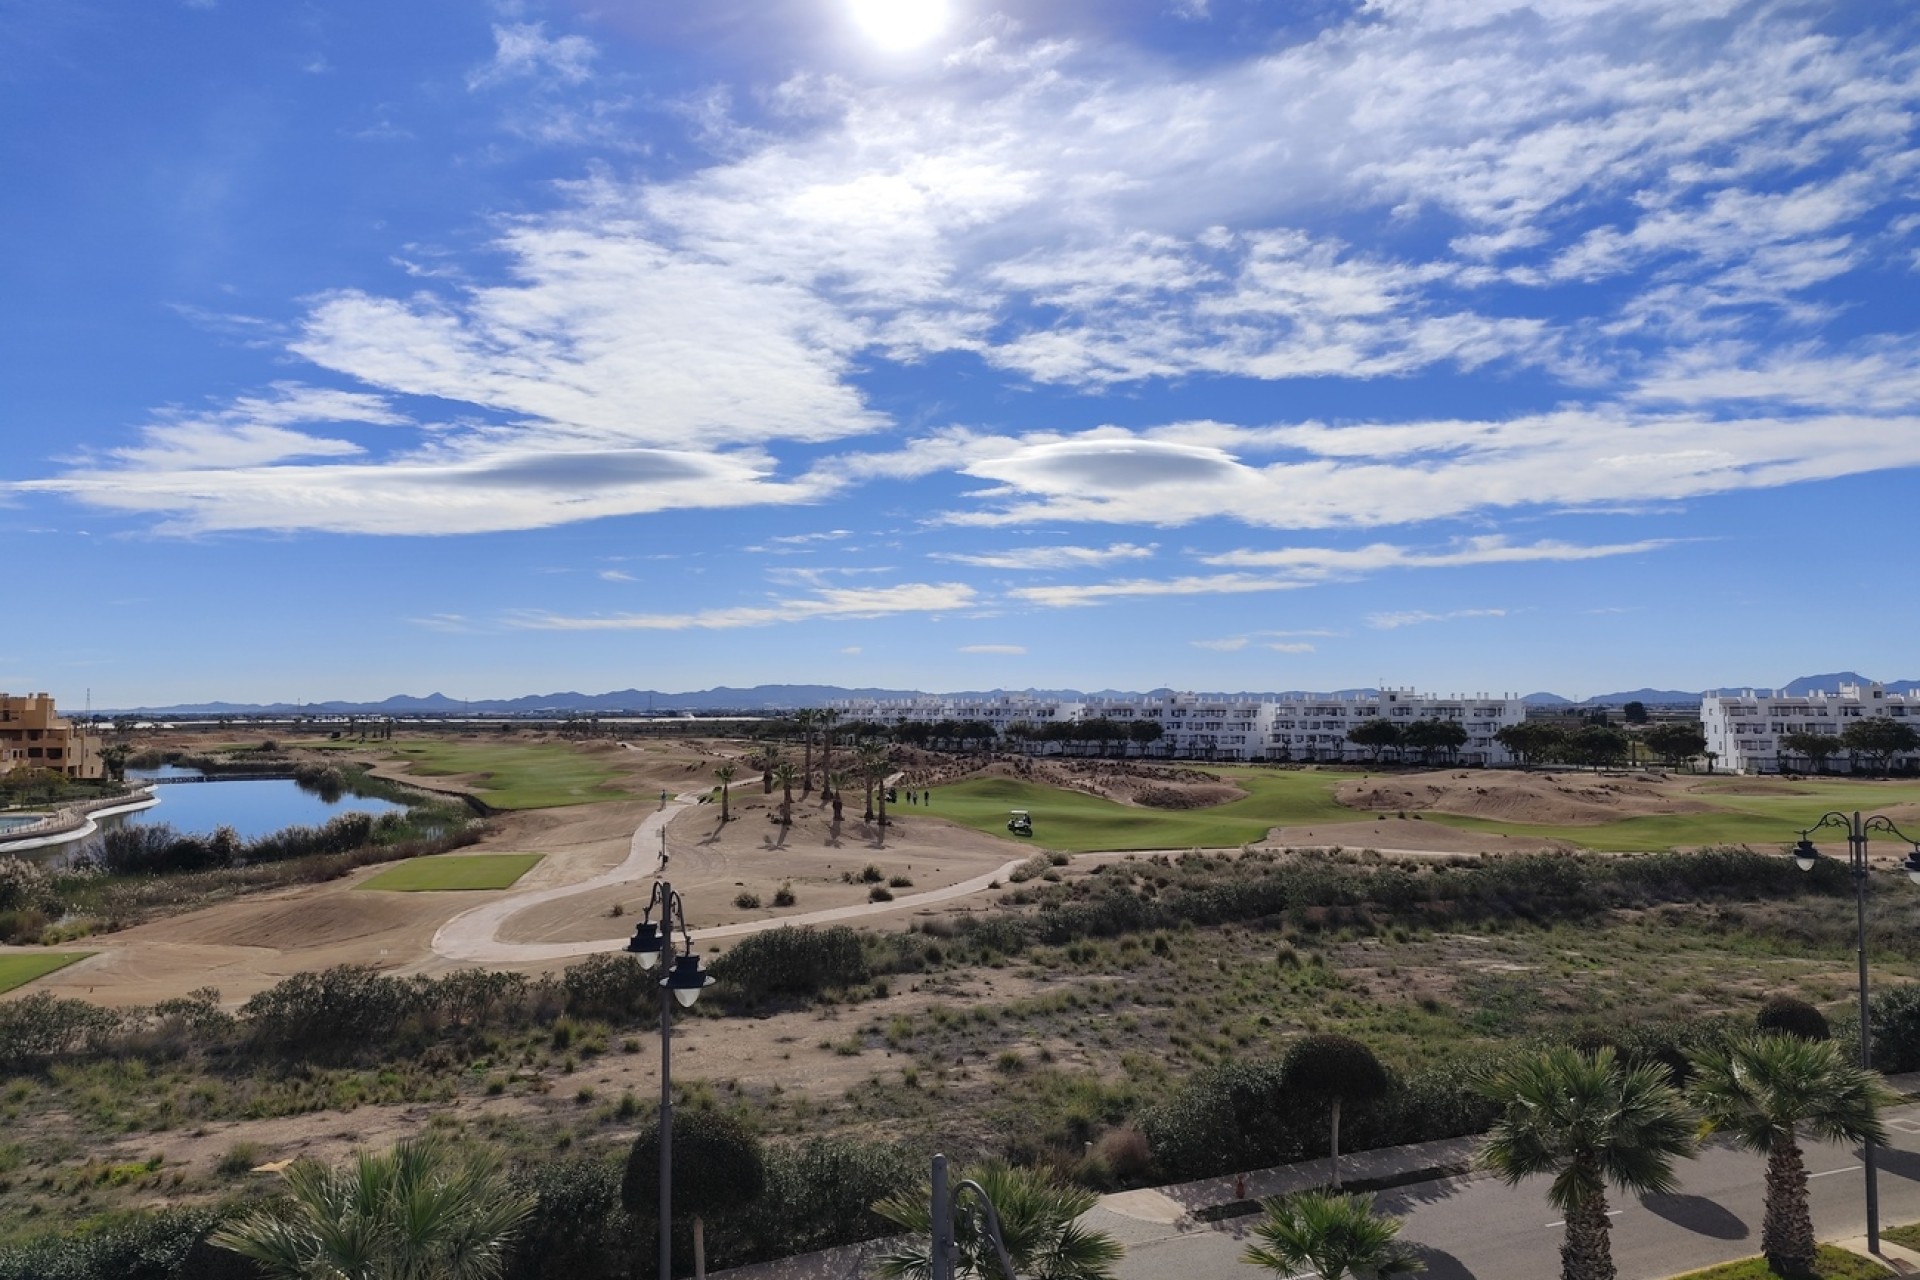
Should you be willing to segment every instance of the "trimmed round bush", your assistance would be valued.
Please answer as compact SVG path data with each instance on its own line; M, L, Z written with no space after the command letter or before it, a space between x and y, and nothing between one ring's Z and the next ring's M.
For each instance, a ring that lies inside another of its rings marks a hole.
M1831 1037L1831 1029L1827 1019L1817 1008L1805 1001L1789 995L1775 994L1767 999L1756 1016L1756 1028L1763 1033L1787 1034L1809 1041L1825 1041Z

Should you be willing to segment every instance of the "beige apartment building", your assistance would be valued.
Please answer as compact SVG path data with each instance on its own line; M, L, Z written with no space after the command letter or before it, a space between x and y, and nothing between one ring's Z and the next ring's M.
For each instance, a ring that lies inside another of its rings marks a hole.
M78 729L57 714L53 698L49 694L13 695L0 692L0 774L22 769L43 769L57 771L71 778L100 778L103 771L100 740Z

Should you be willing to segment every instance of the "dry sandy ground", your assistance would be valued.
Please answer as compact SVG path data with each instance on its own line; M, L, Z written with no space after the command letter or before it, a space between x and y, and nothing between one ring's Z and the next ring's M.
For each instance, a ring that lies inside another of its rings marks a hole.
M432 954L433 934L454 917L482 903L601 876L627 858L635 828L659 806L653 799L501 815L482 850L538 852L546 856L512 891L493 893L386 894L353 889L377 867L329 884L248 897L84 942L101 953L25 988L115 1005L146 1004L210 985L234 1003L294 973L350 962L424 973L456 967ZM769 820L781 797L762 793L758 777L744 767L733 788L733 821L721 824L717 805L695 804L676 816L668 829L672 879L687 899L694 928L794 916L867 902L870 885L842 880L869 864L913 884L893 891L903 898L987 874L1010 858L1007 842L896 806L884 841L859 817L863 796L851 790L839 824L817 795L796 794L790 827ZM1781 785L1749 779L1439 770L1352 778L1340 784L1339 797L1365 814L1350 822L1276 828L1267 844L1440 853L1518 852L1565 847L1555 842L1460 830L1416 817L1423 811L1463 814L1522 823L1583 823L1644 813L1696 811L1706 806L1697 794L1734 787L1749 792ZM605 943L630 934L651 883L641 877L531 908L507 920L497 939L510 944ZM718 760L740 753L738 745L691 741L628 747L604 743L585 748L619 762L625 785L645 795L703 790ZM1131 771L1105 761L1016 762L982 762L987 772L1017 772L1126 799L1147 788L1201 795L1232 788L1187 769L1148 765ZM914 919L988 906L991 893L972 900L890 910L858 921L863 927L896 928ZM924 761L908 752L904 784L958 768L948 756ZM786 910L770 905L781 884L790 884L798 901ZM532 971L555 967L549 960L498 965ZM735 906L743 892L759 897L761 908Z
M860 821L863 797L851 794L838 824L817 797L795 796L791 826L774 822L781 794L762 795L757 782L734 788L730 821L722 824L717 806L698 805L679 814L668 829L669 872L674 886L686 899L693 928L792 915L868 902L869 883L846 883L842 876L875 865L885 876L909 878L913 885L892 890L902 896L957 883L993 870L1019 854L1004 841L909 810L891 809L883 841L876 826ZM652 884L645 879L537 906L509 920L498 937L513 944L627 937ZM772 908L774 894L784 884L790 884L797 900L792 908ZM757 896L764 906L745 909L734 904L743 892Z

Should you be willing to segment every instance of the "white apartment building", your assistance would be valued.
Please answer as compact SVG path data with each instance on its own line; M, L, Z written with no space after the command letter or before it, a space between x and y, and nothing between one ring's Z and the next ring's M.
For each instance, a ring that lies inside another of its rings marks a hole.
M1837 693L1820 692L1797 697L1766 691L1747 690L1737 695L1706 694L1702 699L1701 720L1708 751L1717 757L1716 768L1743 773L1772 773L1805 766L1805 759L1782 754L1779 741L1788 734L1806 732L1838 737L1851 722L1868 716L1914 720L1914 728L1920 729L1920 696L1888 693L1879 682L1866 685L1842 684ZM1851 769L1848 753L1837 751L1826 767L1841 770ZM1895 757L1895 768L1911 767L1915 756L1907 752Z
M896 723L978 720L1001 732L1020 722L1034 726L1104 718L1127 724L1146 718L1160 723L1162 735L1145 754L1193 759L1352 762L1371 760L1373 752L1348 740L1347 731L1373 717L1387 716L1402 724L1421 718L1453 720L1465 727L1468 738L1455 759L1462 764L1503 765L1513 758L1493 737L1500 729L1526 720L1525 703L1515 694L1440 697L1403 687L1368 695L1249 698L1207 697L1185 693L1059 700L1016 694L974 699L927 697L905 700L848 700L832 704L850 718ZM1061 750L1061 743L1035 744L1041 750Z

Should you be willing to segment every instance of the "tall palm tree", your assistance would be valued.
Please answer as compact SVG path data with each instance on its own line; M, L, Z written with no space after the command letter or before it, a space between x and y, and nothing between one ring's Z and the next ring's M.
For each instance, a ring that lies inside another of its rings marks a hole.
M780 820L783 825L789 825L791 821L791 809L793 797L793 785L796 771L792 762L782 759L774 768L775 783L781 787L783 795Z
M832 708L821 708L816 714L821 733L822 745L822 765L823 791L830 789L837 790L839 784L834 777L832 765L833 732L835 724L842 718L842 713Z
M737 774L737 767L733 762L729 761L719 766L715 772L721 784L722 814L722 823L730 820L729 794L731 782Z
M532 1200L513 1192L498 1167L477 1158L457 1159L434 1139L403 1141L385 1154L359 1153L351 1163L335 1168L305 1159L285 1170L289 1201L256 1209L212 1234L211 1243L253 1259L275 1280L310 1280L314 1277L337 1277L341 1280L497 1280L503 1272L507 1247L532 1210Z
M814 729L818 723L818 713L811 709L802 709L794 712L793 719L801 731L804 754L804 762L802 772L802 793L807 794L812 792L813 744Z
M874 817L874 787L879 771L884 771L886 752L884 744L870 740L859 744L856 750L856 759L858 770L866 788L864 819L871 822Z
M1286 1277L1312 1270L1325 1280L1383 1280L1420 1273L1426 1268L1413 1249L1396 1238L1402 1226L1398 1219L1376 1212L1366 1197L1316 1189L1264 1201L1265 1216L1252 1230L1262 1243L1248 1246L1240 1260Z
M1064 1184L1041 1170L995 1163L970 1173L995 1205L1008 1253L1019 1275L1034 1280L1109 1280L1125 1249L1108 1233L1085 1229L1078 1220L1098 1203L1095 1193ZM898 1195L873 1205L875 1212L893 1222L910 1237L879 1259L881 1276L925 1280L930 1276L932 1211L930 1190ZM1001 1280L1000 1267L992 1245L970 1207L957 1202L951 1207L957 1258L953 1275L960 1279Z
M1707 1131L1725 1131L1737 1146L1767 1157L1766 1186L1761 1246L1770 1266L1784 1274L1811 1273L1816 1247L1800 1140L1803 1135L1821 1141L1857 1142L1886 1140L1879 1112L1896 1099L1874 1073L1848 1062L1838 1041L1806 1041L1795 1036L1758 1035L1696 1054L1689 1094L1705 1119Z
M841 792L847 781L847 776L843 773L832 773L827 775L827 785L830 791L834 823L841 821L843 804Z
M1561 1252L1563 1280L1614 1280L1606 1190L1609 1183L1631 1194L1664 1193L1676 1188L1673 1161L1693 1152L1691 1127L1682 1099L1669 1082L1665 1066L1649 1064L1627 1070L1608 1047L1589 1055L1567 1047L1513 1063L1478 1084L1480 1090L1503 1109L1481 1146L1479 1161L1511 1186L1535 1174L1553 1175L1547 1194L1549 1203L1565 1215L1565 1234Z

